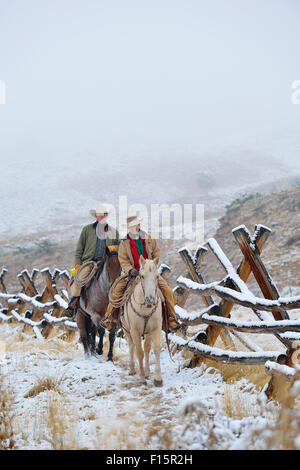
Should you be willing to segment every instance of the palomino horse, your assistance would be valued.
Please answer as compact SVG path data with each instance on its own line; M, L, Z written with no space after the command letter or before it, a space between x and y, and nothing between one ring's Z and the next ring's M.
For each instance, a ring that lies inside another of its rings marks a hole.
M108 296L109 290L113 282L120 276L121 270L117 251L109 251L107 248L102 271L100 276L95 276L89 285L84 287L83 294L80 298L78 311L76 316L76 320L80 335L81 340L83 344L86 357L91 353L93 355L97 354L102 355L103 351L103 338L105 333L105 329L102 325L102 320L104 319L108 303ZM113 360L113 347L115 339L116 327L109 332L109 345L108 360ZM95 343L96 330L98 331L99 341L97 349Z
M136 352L139 363L139 372L143 383L145 383L145 379L149 377L150 372L149 365L149 355L152 343L155 356L155 364L154 383L157 387L162 385L162 381L160 365L161 340L162 322L162 303L158 289L158 272L157 267L159 260L145 260L141 254L139 277L127 301L124 306L124 311L121 317L121 324L129 345L130 359L130 375L135 375L134 352ZM144 347L143 351L141 339L145 334ZM145 357L145 369L143 363L144 355Z

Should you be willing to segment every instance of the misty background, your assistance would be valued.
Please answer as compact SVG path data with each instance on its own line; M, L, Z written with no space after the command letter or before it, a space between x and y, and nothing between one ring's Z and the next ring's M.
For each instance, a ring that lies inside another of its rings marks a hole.
M0 187L1 203L0 238L49 230L63 234L74 226L74 239L78 236L81 225L92 221L88 211L102 202L117 203L119 195L128 195L128 203L204 203L207 218L220 214L228 201L242 192L281 188L300 173L300 105L291 105L292 81L299 79L300 0L71 0L0 0L0 79L6 82L6 105L0 105Z

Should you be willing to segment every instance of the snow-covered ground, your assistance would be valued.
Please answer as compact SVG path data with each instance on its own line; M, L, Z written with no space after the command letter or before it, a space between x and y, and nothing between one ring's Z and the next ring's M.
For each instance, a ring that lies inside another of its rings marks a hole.
M19 449L51 449L55 448L96 449L242 449L264 447L264 442L258 439L256 433L263 435L262 431L275 420L276 405L272 403L266 404L256 386L243 377L228 384L218 369L204 364L195 368L186 368L188 360L182 352L178 352L170 359L167 349L163 347L161 358L163 385L160 389L153 385L153 374L145 386L141 384L138 376L128 376L128 349L125 340L118 338L115 344L115 363L106 362L106 356L84 360L82 347L77 337L71 342L66 342L58 337L40 341L21 331L21 327L0 324L0 340L6 344L5 358L0 368L6 390L10 390L11 407L14 415L13 423L15 447ZM154 365L152 361L152 374Z

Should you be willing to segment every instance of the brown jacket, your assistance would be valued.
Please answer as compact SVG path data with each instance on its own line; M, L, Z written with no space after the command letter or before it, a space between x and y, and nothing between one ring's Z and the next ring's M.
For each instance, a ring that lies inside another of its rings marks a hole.
M123 270L127 274L130 269L134 268L134 262L130 247L129 239L125 239L121 240L119 247L118 254L119 261ZM145 242L148 258L153 260L156 258L160 258L160 249L157 240L152 238L149 234L142 232L143 236L145 236Z

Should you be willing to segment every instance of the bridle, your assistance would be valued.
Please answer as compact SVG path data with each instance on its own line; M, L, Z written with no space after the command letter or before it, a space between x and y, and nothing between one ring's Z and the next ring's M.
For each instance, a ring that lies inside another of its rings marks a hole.
M134 295L134 290L133 293L133 297L136 304L140 306L145 306L148 308L149 308L153 305L156 307L158 303L158 286L156 286L155 291L155 296L156 302L155 304L146 304L145 301L143 303L139 303L135 298ZM145 299L145 291L144 286L142 281L142 277L139 275L136 277L139 278L144 297Z
M128 300L133 311L136 315L144 320L144 326L142 336L144 338L145 333L148 322L156 310L159 300L158 292L158 288L156 285L155 294L155 298L156 300L154 304L150 304L150 305L146 304L145 301L142 303L136 301L134 294L134 290L133 289L132 297L130 296ZM153 305L153 307L150 312L146 315L143 315L138 312L133 304L132 300L133 299L136 304L140 306L145 306L150 309L151 305ZM141 278L141 276L137 276L137 278L140 278L140 282L144 296L145 298L145 292L143 284Z

